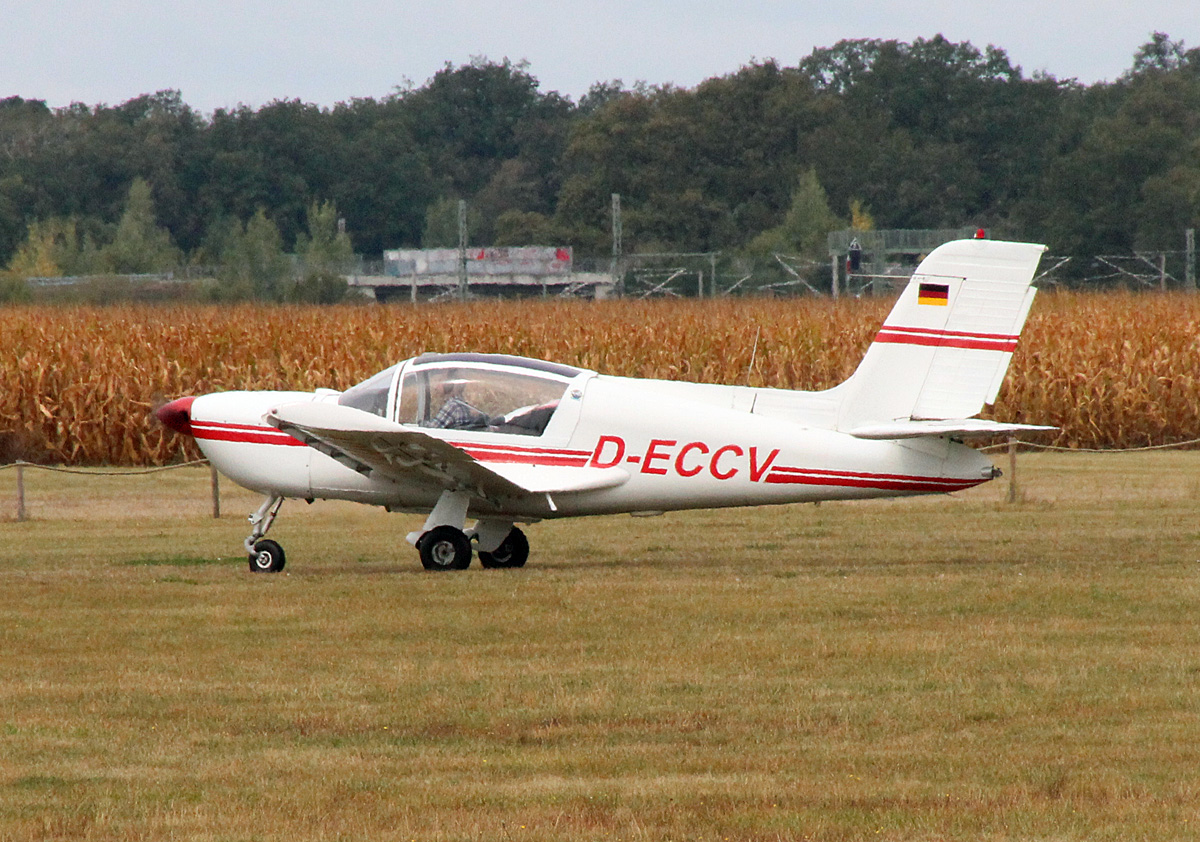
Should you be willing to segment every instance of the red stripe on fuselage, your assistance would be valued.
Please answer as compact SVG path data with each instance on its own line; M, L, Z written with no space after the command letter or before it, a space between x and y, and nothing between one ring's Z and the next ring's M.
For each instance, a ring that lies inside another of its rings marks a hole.
M207 440L287 446L306 446L304 443L283 432L270 427L248 425L228 424L216 422L202 422L192 419L192 430L195 438Z
M448 443L463 450L478 461L488 463L529 464L551 466L585 467L591 456L591 452L552 448L542 448L458 441Z
M966 489L982 483L984 479L964 479L838 471L782 467L773 469L764 481L770 484L792 484L868 488L893 491L917 491L948 492Z
M447 442L459 448L480 462L529 464L551 466L585 467L592 452L548 448L524 448L517 446L464 442ZM194 438L199 439L230 442L305 447L305 443L273 427L192 421Z

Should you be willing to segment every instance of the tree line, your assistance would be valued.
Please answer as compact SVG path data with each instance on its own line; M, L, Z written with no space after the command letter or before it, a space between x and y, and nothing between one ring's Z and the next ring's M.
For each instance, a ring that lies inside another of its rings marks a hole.
M319 275L350 252L376 257L386 248L456 245L458 201L468 200L471 243L494 245L572 245L577 256L603 256L611 251L610 195L621 194L625 251L824 254L824 233L837 227L920 228L984 227L997 236L1048 242L1057 254L1082 255L1182 248L1183 229L1200 224L1200 50L1155 32L1119 79L1087 85L1038 73L1027 76L999 49L946 40L848 40L817 50L793 67L766 60L689 88L598 82L578 102L541 88L526 63L479 61L443 68L425 84L323 108L294 99L200 114L169 89L120 104L49 108L42 100L0 99L0 264L25 275L102 271L153 271L182 263L222 267L228 291L261 297L284 298L278 254L312 251Z

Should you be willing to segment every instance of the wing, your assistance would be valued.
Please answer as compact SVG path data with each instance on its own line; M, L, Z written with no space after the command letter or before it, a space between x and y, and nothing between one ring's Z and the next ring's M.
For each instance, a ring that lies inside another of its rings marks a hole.
M622 469L520 464L484 464L459 447L421 431L396 424L373 414L336 404L298 403L278 407L265 415L266 423L290 435L349 468L369 477L379 477L398 482L420 481L467 492L492 501L613 487L626 481L629 475Z

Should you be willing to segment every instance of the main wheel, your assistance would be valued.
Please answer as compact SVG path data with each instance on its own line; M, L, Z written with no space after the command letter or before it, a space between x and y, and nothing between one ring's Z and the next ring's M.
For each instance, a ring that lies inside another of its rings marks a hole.
M499 546L491 553L479 551L480 564L485 568L518 568L524 566L527 560L530 550L528 541L522 530L514 526Z
M278 572L283 570L286 562L286 558L283 548L276 541L264 539L254 544L254 552L249 557L249 567L252 572Z
M418 543L418 548L423 566L428 570L461 570L469 568L472 552L470 541L463 531L452 526L445 525L434 528L421 537Z

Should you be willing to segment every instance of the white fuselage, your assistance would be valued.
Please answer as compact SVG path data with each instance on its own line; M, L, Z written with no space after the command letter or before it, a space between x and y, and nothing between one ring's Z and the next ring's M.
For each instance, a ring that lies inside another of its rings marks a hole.
M830 429L831 392L811 393L622 378L580 372L542 435L535 437L494 432L421 428L421 432L453 444L486 466L567 467L617 469L628 475L620 484L529 499L511 506L481 499L471 502L471 515L518 520L628 512L634 513L952 492L976 485L995 476L991 462L975 450L943 437L893 441L866 440ZM276 407L297 402L336 402L338 393L321 390L317 392L225 392L197 397L191 407L191 429L205 455L223 474L244 487L270 495L308 499L343 499L383 506L393 510L430 511L445 488L431 481L397 482L363 475L267 424L263 416Z

